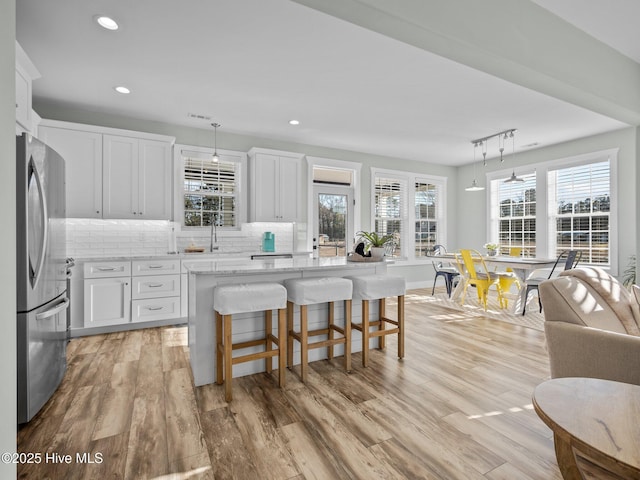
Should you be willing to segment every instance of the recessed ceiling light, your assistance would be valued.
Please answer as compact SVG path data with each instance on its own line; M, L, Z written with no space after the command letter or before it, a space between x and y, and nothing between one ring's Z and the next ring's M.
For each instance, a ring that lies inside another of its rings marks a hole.
M114 90L119 93L124 94L128 94L130 93L130 89L126 88L128 87L120 86L116 86L118 87L114 87Z
M98 15L94 17L96 22L102 27L108 30L109 30L113 31L118 30L119 26L117 22L113 19L110 17L102 15Z
M300 123L299 121L294 119L295 120L290 120L289 123L291 125L299 125Z

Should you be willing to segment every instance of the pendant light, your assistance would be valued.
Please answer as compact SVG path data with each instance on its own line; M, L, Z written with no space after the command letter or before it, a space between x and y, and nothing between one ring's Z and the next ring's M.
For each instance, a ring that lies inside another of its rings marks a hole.
M515 175L515 168L514 170L513 168L511 177L505 180L504 183L513 183L524 182L524 179L520 178ZM512 131L511 133L513 149L512 152L512 162L515 158L515 136Z
M480 191L484 190L484 187L480 186L477 181L476 178L476 150L478 146L478 142L474 143L474 163L473 161L474 169L474 177L470 186L465 188L466 191L470 191L471 192L476 191ZM483 154L486 158L486 151L483 151Z
M217 153L217 128L221 126L219 123L214 123L210 124L214 127L214 153L212 159L213 162L217 162L219 161L219 157Z
M487 146L487 140L485 140L480 142L480 146L482 147L483 163L484 168L485 167L487 166L486 162Z

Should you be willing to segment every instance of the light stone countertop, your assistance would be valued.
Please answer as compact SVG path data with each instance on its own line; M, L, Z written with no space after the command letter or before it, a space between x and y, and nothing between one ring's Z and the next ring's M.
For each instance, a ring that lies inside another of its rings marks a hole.
M351 268L356 269L364 267L370 267L377 262L350 262L344 257L334 257L314 259L307 257L294 258L290 259L265 259L255 260L233 259L195 260L192 262L185 262L184 266L188 272L198 275L217 274L226 274L231 275L239 273L247 273L251 272L260 273L264 273L287 272L301 270L328 269L338 269Z
M151 260L168 260L172 259L201 261L222 260L240 260L245 259L249 262L252 255L284 255L291 254L295 257L303 257L310 256L311 252L265 252L260 251L256 252L215 252L187 253L181 252L173 254L130 255L95 257L74 257L76 263L116 261Z

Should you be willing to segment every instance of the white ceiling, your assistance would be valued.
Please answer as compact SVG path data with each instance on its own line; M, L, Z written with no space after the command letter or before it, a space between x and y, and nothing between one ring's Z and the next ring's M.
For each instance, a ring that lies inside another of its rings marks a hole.
M637 22L640 18L640 1L636 0L532 0L533 2L550 11L595 38L617 50L621 53L640 63L640 29Z
M34 82L35 105L39 102L211 130L210 122L220 122L219 141L227 132L450 165L470 164L473 153L470 140L510 128L518 128L517 148L536 143L543 146L625 127L621 122L513 84L287 0L138 0L130 3L99 0L21 0L17 2L17 39L43 76ZM594 10L574 8L587 0L535 0L582 29L593 29L594 36L638 60L638 34L635 25L614 23L621 18L631 19L622 12L614 17L602 14L611 1L589 1ZM97 14L110 14L122 25L116 33L102 30L91 19ZM616 0L624 4L640 18L637 0ZM125 84L133 91L129 96L118 95L112 87ZM188 113L210 116L212 121L190 119ZM294 117L302 123L295 128L287 124ZM620 30L633 31L633 37L625 37Z

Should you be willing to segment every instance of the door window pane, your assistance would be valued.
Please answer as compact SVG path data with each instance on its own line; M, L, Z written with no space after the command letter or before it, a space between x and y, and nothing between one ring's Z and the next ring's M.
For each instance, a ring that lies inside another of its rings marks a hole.
M341 194L332 194L318 193L318 242L319 256L323 257L346 256L348 211L348 196Z

